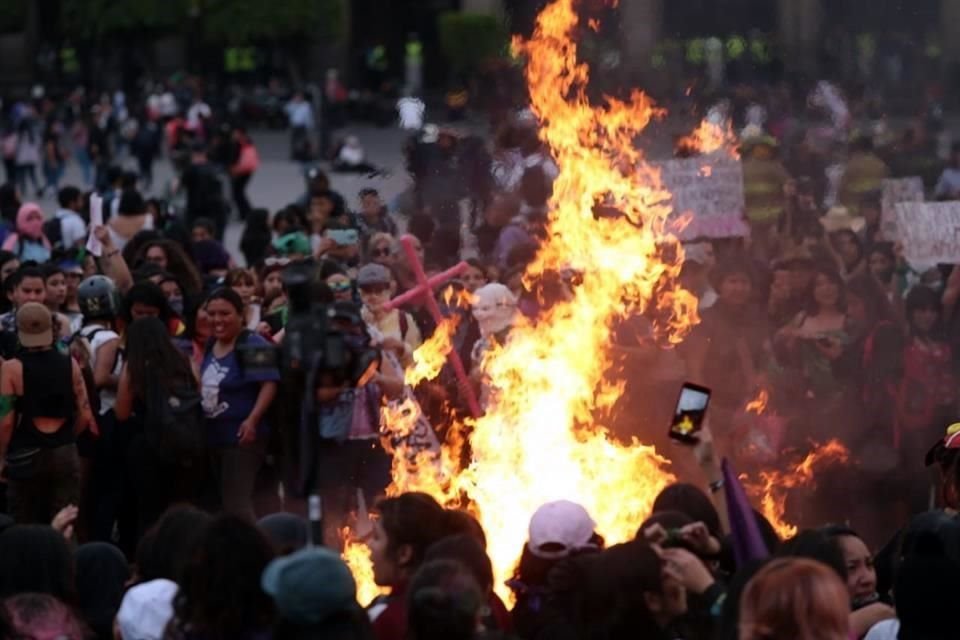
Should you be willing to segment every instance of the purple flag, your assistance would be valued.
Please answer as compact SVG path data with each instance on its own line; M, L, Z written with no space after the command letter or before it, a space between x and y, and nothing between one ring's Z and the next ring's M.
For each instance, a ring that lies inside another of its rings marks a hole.
M763 559L769 556L769 552L760 533L755 514L748 500L744 489L737 476L726 458L721 463L724 485L724 490L727 506L734 556L738 567L742 567L746 563L754 560Z

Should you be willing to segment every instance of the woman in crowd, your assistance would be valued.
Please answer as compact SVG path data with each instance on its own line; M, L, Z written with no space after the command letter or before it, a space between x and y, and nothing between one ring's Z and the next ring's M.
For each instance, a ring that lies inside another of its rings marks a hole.
M523 549L513 577L508 583L516 598L516 603L511 613L513 627L522 638L538 637L543 628L549 577L552 570L566 559L585 553L592 553L602 548L603 540L594 531L595 524L585 509L580 505L567 501L558 501L542 505L533 515L529 524L529 538ZM562 523L568 533L563 540L556 539L558 532L550 530L554 523Z
M801 415L807 416L807 424L811 427L830 428L828 417L834 415L842 402L843 390L834 373L834 363L840 359L849 340L847 325L845 287L840 275L829 269L821 268L816 271L809 291L805 310L776 334L775 342L779 362L787 369L788 376L781 386L784 390L802 388L804 393L790 393ZM805 435L820 435L813 432Z
M877 590L877 576L873 556L864 542L854 530L848 527L840 525L830 525L821 530L831 539L841 552L846 566L847 578L847 587L852 607L855 610L878 601L879 597Z
M257 278L251 270L240 268L234 268L229 271L224 279L224 286L230 288L240 296L245 308L245 326L252 330L258 326L261 318L261 308L259 299L256 295L258 288Z
M367 245L367 257L370 262L380 264L389 268L393 261L393 253L392 248L395 242L394 237L387 233L379 232L381 233L374 233L370 238Z
M282 277L283 270L288 266L289 261L285 259L268 258L259 273L258 279L261 286L263 299L282 293L284 289Z
M370 608L370 614L378 640L402 640L407 637L407 601L410 581L422 562L425 554L430 545L451 533L451 520L447 512L430 496L420 493L406 493L395 497L382 500L377 506L378 517L373 521L373 534L369 542L375 582L379 585L390 589L389 595L376 601Z
M213 339L208 343L200 370L203 407L207 420L207 433L211 459L211 469L218 481L221 503L225 511L254 519L252 500L255 479L264 459L268 427L265 416L276 394L279 372L275 369L246 369L238 346L257 348L269 346L267 340L244 329L244 305L239 295L231 289L222 288L209 295L205 305L211 328Z
M168 239L157 239L149 242L142 246L134 263L135 266L147 262L157 265L160 269L173 275L186 296L192 299L200 295L202 288L202 279L194 263L178 243Z
M273 556L270 544L251 522L235 516L223 515L213 520L204 530L178 580L180 588L174 603L175 616L166 629L165 640L189 640L197 638L229 638L237 640L258 640L269 637L275 609L271 599L260 587L262 574Z
M384 348L393 350L404 366L412 362L413 351L420 346L422 340L420 331L412 316L402 309L387 310L383 306L396 294L397 284L392 274L385 266L374 264L368 264L361 269L357 276L357 284L363 305L363 315L366 322L377 329L382 335L384 339L382 344Z
M930 442L935 440L945 424L950 422L957 409L957 379L955 374L952 349L944 336L942 304L940 296L934 291L922 286L915 286L904 301L907 324L907 338L902 354L901 374L895 391L894 445L900 450L903 469L916 470ZM914 475L910 484L913 488L910 504L913 511L923 510L927 502L928 482L922 482Z
M198 389L197 377L187 357L173 344L162 322L157 318L143 318L132 323L127 329L124 365L119 378L114 415L132 437L129 452L129 463L136 489L132 493L136 501L138 530L143 534L171 504L182 502L197 502L204 476L202 456L191 458L181 454L174 459L158 446L158 436L153 433L153 424L147 422L157 418L153 403L158 389L162 390L159 397L168 400L177 389Z
M7 598L18 593L35 593L48 594L68 604L76 603L75 566L74 556L69 544L61 532L47 525L35 525L17 524L0 533L0 599Z
M849 640L849 596L842 582L832 570L817 561L799 558L782 558L770 562L751 579L743 594L739 611L740 640L766 640L788 638L795 640Z
M51 258L51 244L44 234L43 229L44 215L38 204L28 202L22 205L17 212L15 230L7 236L3 244L3 249L11 252L22 261L32 261L43 264Z
M766 342L767 332L764 321L764 314L753 305L754 275L752 268L745 262L729 262L718 265L713 272L718 299L715 305L703 313L702 322L690 337L687 347L687 362L690 379L700 381L713 390L711 405L714 420L727 428L734 413L741 408L760 383L769 359L769 346Z
M94 633L95 640L112 640L114 619L119 608L130 576L130 568L124 555L116 546L103 542L94 542L78 546L75 555L78 608L87 624Z

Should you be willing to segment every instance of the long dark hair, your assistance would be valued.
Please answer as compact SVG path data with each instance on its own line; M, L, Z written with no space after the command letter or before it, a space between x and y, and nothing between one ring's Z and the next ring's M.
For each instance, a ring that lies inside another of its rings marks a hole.
M808 290L807 295L806 309L807 315L812 316L819 314L820 308L815 298L815 293L817 277L822 275L838 288L838 292L837 309L842 312L846 309L846 287L844 281L836 270L826 267L819 267L815 271Z
M939 315L938 322L927 337L938 340L942 339L944 320L942 299L938 293L927 287L919 285L912 288L905 299L905 312L908 329L911 335L917 336L918 332L913 323L913 314L917 311L931 309L936 311Z
M482 590L469 570L456 560L441 559L425 563L411 580L408 604L408 637L412 640L472 640L475 636L478 614L485 600Z
M68 604L75 604L75 568L73 554L64 537L51 527L39 525L15 525L0 534L0 600L18 593L29 592L49 594Z
M160 319L151 317L136 320L128 327L126 337L126 352L125 356L131 388L136 396L145 398L147 381L147 370L151 372L151 378L167 386L188 383L193 380L193 373L186 355L176 348L169 337L166 326Z
M451 521L443 507L432 497L424 493L411 492L382 500L377 506L382 526L388 537L388 553L395 558L400 546L409 546L411 551L410 560L401 568L410 572L415 571L422 562L428 548L435 542L451 534Z
M163 249L167 258L166 271L174 275L186 295L191 297L196 296L202 291L202 279L199 272L183 248L177 242L164 238L149 241L141 247L134 262L135 267L143 263L149 250L154 247L159 247Z
M263 534L253 525L239 516L221 515L212 521L205 529L184 568L180 582L180 589L174 604L176 625L182 630L188 628L207 638L239 638L250 632L269 628L273 617L273 603L271 598L263 592L260 585L261 575L273 556L272 548Z

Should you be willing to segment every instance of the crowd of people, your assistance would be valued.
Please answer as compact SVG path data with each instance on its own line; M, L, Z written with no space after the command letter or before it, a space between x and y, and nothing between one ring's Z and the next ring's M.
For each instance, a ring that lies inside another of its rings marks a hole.
M492 395L481 364L522 314L532 321L578 286L575 273L523 278L547 231L552 183L558 172L527 110L512 115L492 140L429 124L411 134L404 150L412 186L390 203L373 187L341 195L322 169L309 170L305 190L277 212L257 208L245 191L260 161L252 138L240 123L222 124L200 95L177 97L158 91L133 110L115 96L89 103L81 91L60 102L45 98L8 105L3 151L8 181L0 187L0 495L0 636L40 638L376 638L380 639L595 638L870 640L951 637L950 606L960 561L957 393L959 270L947 265L917 270L883 224L881 192L885 178L921 175L932 198L956 198L960 148L941 171L929 123L921 118L898 140L834 124L828 136L784 92L771 92L752 107L740 146L750 238L700 238L686 243L681 283L699 299L700 323L678 349L659 345L645 316L622 318L611 335L626 387L612 414L612 436L653 443L673 459L682 481L665 488L631 542L608 546L585 507L563 500L545 504L532 515L512 580L496 585L482 527L472 514L415 492L382 498L391 476L390 435L382 432L381 406L415 397L442 443L449 411L466 415L471 405L452 368L411 389L403 379L415 351L438 328L425 295L394 309L389 300L416 287L420 266L431 277L465 260L467 268L434 291L442 313L461 316L453 342L482 406ZM789 510L806 528L786 541L757 513L767 557L739 558L716 448L746 472L777 464L780 451L808 451L833 438L844 442L853 461L821 483L830 499L807 495ZM342 530L367 503L376 514L366 531L376 582L389 593L363 609L351 573L339 556ZM677 391L685 379L711 388L710 428L693 450L669 446L665 437ZM301 320L323 308L325 338L355 357L372 353L379 366L354 375L320 357L301 370L288 361L305 343ZM290 104L294 160L311 123L300 95ZM375 171L349 139L332 169ZM166 153L178 176L166 191L153 184L152 164ZM221 243L233 211L245 224L237 256ZM82 166L85 185L59 184L69 157ZM47 212L27 196L55 191L59 208ZM310 495L321 497L322 527L305 518ZM760 393L770 400L761 416L744 409ZM137 160L137 173L115 164L125 153Z

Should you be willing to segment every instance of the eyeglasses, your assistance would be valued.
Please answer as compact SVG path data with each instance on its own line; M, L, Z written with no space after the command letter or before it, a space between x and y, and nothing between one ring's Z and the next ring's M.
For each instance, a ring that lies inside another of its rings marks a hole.
M360 285L359 290L364 293L375 294L386 292L390 289L390 285L381 283L377 284Z
M376 257L385 257L389 256L391 252L389 248L382 248L376 249L376 248L371 251L371 256Z

